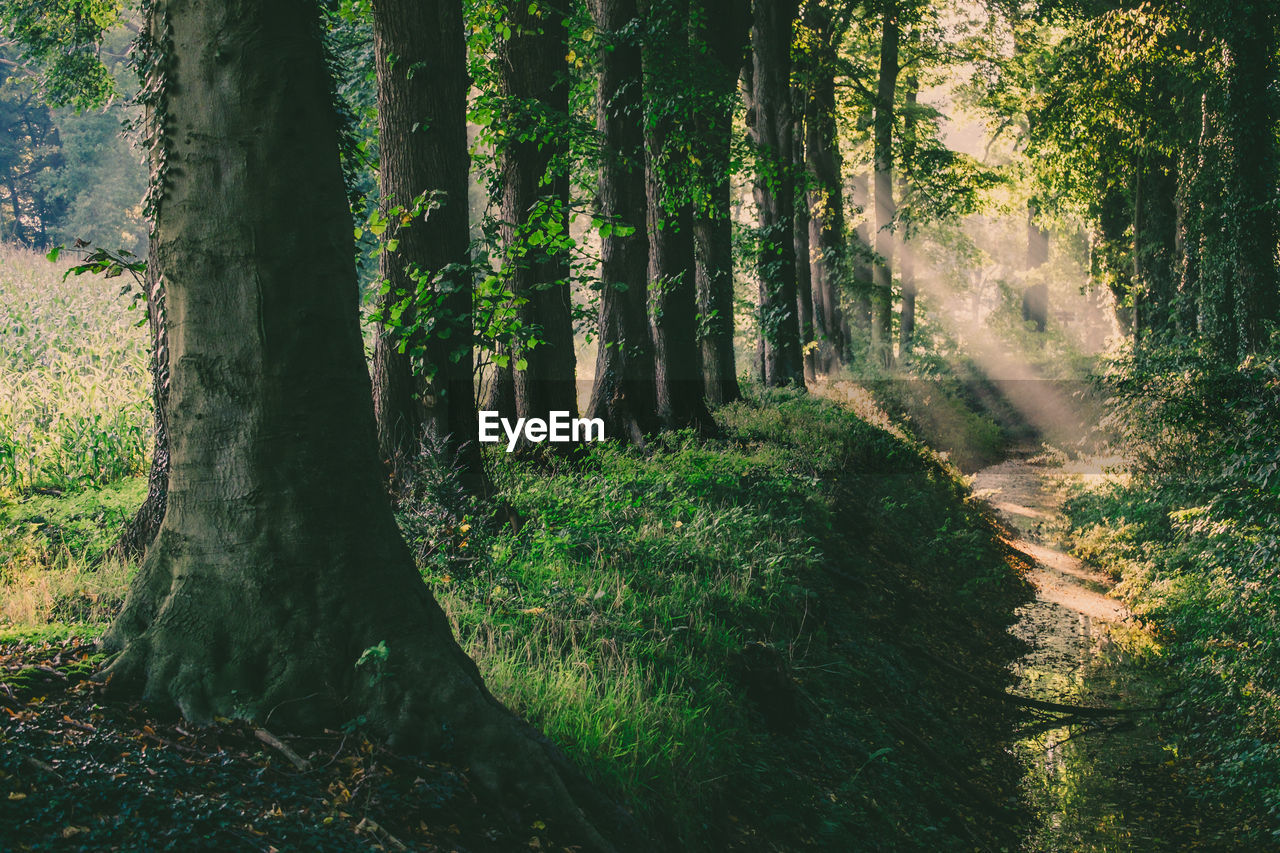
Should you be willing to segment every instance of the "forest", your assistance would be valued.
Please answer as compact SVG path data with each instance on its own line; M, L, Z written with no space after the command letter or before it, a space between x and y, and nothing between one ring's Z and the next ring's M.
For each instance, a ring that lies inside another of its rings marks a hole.
M0 0L0 850L1147 851L1280 850L1280 4L1254 0Z

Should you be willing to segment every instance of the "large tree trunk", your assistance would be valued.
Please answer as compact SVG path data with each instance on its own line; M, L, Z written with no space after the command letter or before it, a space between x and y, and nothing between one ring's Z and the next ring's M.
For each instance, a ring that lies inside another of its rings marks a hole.
M598 127L602 149L599 185L599 215L610 232L601 241L599 348L588 416L603 419L606 435L639 445L657 428L653 345L647 313L648 238L646 228L646 188L643 151L641 50L632 32L637 16L635 0L591 0L591 10L601 47L599 57Z
M484 489L484 475L476 437L472 337L472 287L469 269L468 162L465 121L466 75L461 2L457 0L376 0L372 5L379 119L380 189L384 202L410 211L419 194L429 193L435 206L426 216L397 231L398 250L383 249L379 272L389 285L380 307L384 320L376 331L373 363L374 395L381 453L390 468L396 491L408 477L406 463L417 455L425 429L447 440L444 446L462 468L469 487ZM402 318L408 323L423 321L421 330L408 333L387 321L394 305L408 303ZM430 306L415 305L421 278L432 277ZM418 317L419 307L431 312L429 317Z
M705 203L694 211L693 222L698 309L702 321L701 358L706 398L717 406L740 398L734 349L734 292L730 172L733 101L746 52L750 13L744 0L704 0L696 17L695 43L703 49L696 54L702 59L701 74L708 96L695 117L701 185L705 193Z
M149 7L148 29L166 53L154 58L152 88L159 91L166 181L156 201L155 262L165 284L171 344L169 505L160 531L130 588L125 607L104 638L105 648L118 654L103 673L114 690L138 691L146 701L204 723L219 715L261 721L298 731L339 725L361 714L373 731L408 749L429 749L469 771L473 784L517 812L524 806L591 848L609 848L577 805L599 802L556 752L496 702L450 634L448 621L421 579L396 528L376 451L376 429L360 332L350 224L338 158L338 140L314 5L306 0L160 0ZM363 651L381 645L387 653L378 673L357 665Z
M715 425L705 401L697 332L698 319L692 205L683 197L692 181L687 150L683 147L693 132L691 61L688 0L646 0L644 14L650 25L643 49L647 115L645 149L649 267L655 352L655 385L659 418L666 429L694 428L705 433L714 431Z
M811 59L811 83L806 110L805 154L810 183L807 202L810 210L809 239L812 256L811 277L815 306L821 306L821 318L815 322L825 340L820 355L823 370L829 372L838 364L848 360L848 346L844 331L845 322L841 305L839 283L844 260L845 221L841 161L837 134L833 44L829 9L821 3L810 3L807 8L808 23L818 43Z
M568 233L569 187L566 138L553 118L569 116L569 76L565 59L568 49L563 13L554 7L515 0L504 5L503 21L510 26L511 37L497 40L495 56L499 89L504 101L504 139L499 157L502 187L500 232L505 249L503 272L510 292L520 300L516 314L525 329L538 329L536 345L513 348L514 359L526 362L523 371L508 363L516 415L546 419L551 411L577 413L569 254L558 245ZM536 243L529 240L534 231L548 238Z
M755 0L752 31L752 65L748 107L751 139L757 153L759 173L753 191L759 219L759 258L758 267L764 383L771 386L804 385L804 378L798 317L794 242L794 206L795 186L792 165L792 119L790 79L792 28L798 8L797 0Z
M875 251L878 256L873 271L871 345L872 360L884 368L893 365L892 292L894 253L893 223L896 216L893 175L894 156L893 145L894 102L900 68L899 61L900 28L897 3L893 0L886 0L882 17L879 75L876 96L874 126L874 169Z

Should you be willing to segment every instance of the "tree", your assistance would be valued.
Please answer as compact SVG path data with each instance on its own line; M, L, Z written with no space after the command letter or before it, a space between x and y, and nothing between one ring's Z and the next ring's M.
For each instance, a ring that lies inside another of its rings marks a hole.
M472 338L472 288L469 262L468 163L465 117L467 82L461 0L374 0L372 10L377 83L380 194L393 222L403 223L383 245L378 267L384 282L373 359L374 401L381 453L389 465L396 490L407 480L406 462L417 455L425 429L447 440L447 451L459 460L472 490L483 490L484 476L476 436ZM425 215L416 210L418 198L430 200Z
M523 2L500 3L501 28L494 45L495 72L501 106L499 124L500 233L503 246L502 276L517 304L515 315L522 327L537 337L513 344L507 364L494 367L495 409L503 412L509 394L516 416L546 418L551 411L577 412L569 253L569 181L565 125L569 112L570 81L565 57L568 50L564 12L553 5Z
M759 221L758 276L763 378L767 386L804 385L804 377L797 306L794 237L795 180L792 150L792 98L790 77L792 30L798 9L795 0L756 0L753 9L751 70L748 87L748 125L757 160L758 174L753 190Z
M647 208L644 160L642 61L640 45L636 42L637 10L634 0L591 0L590 6L599 42L597 116L601 158L598 192L598 215L601 225L600 306L596 371L587 416L603 419L607 436L640 445L657 426L653 344L647 314L648 236L644 226Z
M820 307L815 324L824 340L818 355L826 372L848 359L848 344L844 332L845 322L839 287L845 262L845 226L844 195L836 110L835 78L839 36L842 29L833 19L831 7L823 2L806 3L804 19L807 53L807 76L805 114L805 158L808 178L809 240L811 256L810 273L815 305Z
M649 261L655 364L655 390L659 419L667 429L694 428L702 432L714 431L714 423L705 401L697 335L698 320L693 220L691 144L693 133L694 80L691 76L690 7L688 0L647 0L642 12L648 24L641 52L645 85L645 168Z
M32 76L19 74L5 80L0 87L0 177L0 237L11 243L32 248L43 248L49 245L49 236L65 211L65 204L50 196L47 188L51 174L62 165L61 141L49 108L38 96Z
M885 0L881 16L881 35L878 79L874 109L874 246L877 257L873 269L871 343L872 359L882 367L891 367L893 363L893 300L892 287L895 243L892 229L897 212L894 196L894 150L893 139L896 89L900 70L899 45L901 30L900 10L896 0Z
M698 67L698 78L703 80L705 99L695 115L695 145L699 168L701 204L695 206L692 223L699 314L701 321L701 361L706 397L712 404L721 405L740 398L734 352L734 312L732 222L730 218L731 188L731 146L733 111L739 74L746 59L750 14L746 0L706 0L696 6L693 18L694 60Z
M1280 317L1280 276L1276 264L1277 245L1280 241L1280 215L1275 200L1280 181L1280 144L1277 140L1277 129L1280 124L1280 98L1276 84L1280 62L1280 11L1268 0L1250 0L1240 3L1210 6L1214 13L1227 16L1222 26L1226 69L1223 133L1226 138L1226 228L1239 288L1238 313L1241 323L1241 352L1257 352L1267 343L1272 326Z
M610 846L578 807L585 804L601 822L614 819L550 746L499 705L451 636L448 621L421 579L395 526L379 463L370 384L362 353L351 231L338 155L338 132L313 3L302 0L198 0L178 4L160 0L148 8L146 49L161 170L155 201L154 262L164 281L172 327L169 425L172 451L168 511L103 646L116 655L102 674L116 690L130 690L201 723L221 714L304 730L362 718L371 731L406 749L430 748L457 755L477 785L518 809L527 802L590 848ZM359 662L375 649L379 673Z

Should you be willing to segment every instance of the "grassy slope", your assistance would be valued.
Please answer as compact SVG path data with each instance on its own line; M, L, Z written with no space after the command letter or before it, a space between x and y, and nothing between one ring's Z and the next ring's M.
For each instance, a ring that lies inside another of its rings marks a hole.
M998 823L1016 824L1010 786L1017 773L998 747L1004 735L998 709L929 663L931 653L964 667L989 684L1001 684L1012 645L1004 631L1023 588L1010 573L985 521L966 503L963 488L928 455L828 402L810 396L773 393L719 412L728 437L716 443L675 436L645 454L598 447L580 462L498 462L498 478L525 525L487 534L461 513L404 519L467 646L497 693L579 756L589 773L682 847L776 844L785 848L961 849L1004 840Z

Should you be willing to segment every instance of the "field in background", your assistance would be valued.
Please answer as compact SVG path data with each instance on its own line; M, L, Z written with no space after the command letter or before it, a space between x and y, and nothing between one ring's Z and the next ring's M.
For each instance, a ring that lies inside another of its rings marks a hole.
M146 470L151 422L146 331L136 325L143 315L128 309L129 298L120 294L123 279L106 280L92 275L63 277L66 263L54 264L38 253L0 246L0 499L40 490L72 491L106 484Z

